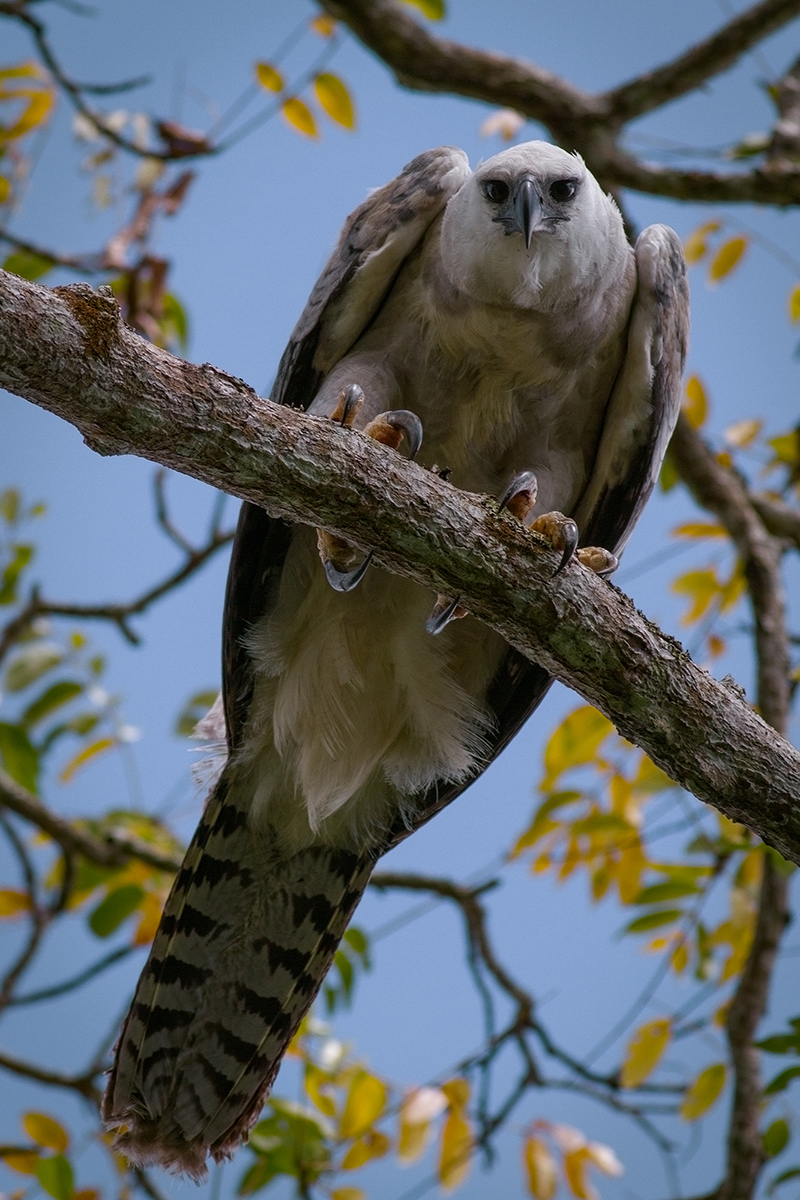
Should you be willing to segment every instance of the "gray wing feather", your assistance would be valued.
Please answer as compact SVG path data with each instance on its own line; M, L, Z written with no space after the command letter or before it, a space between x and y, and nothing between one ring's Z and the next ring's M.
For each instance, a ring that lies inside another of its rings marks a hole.
M406 257L414 250L433 221L470 174L467 156L457 147L439 147L415 157L394 180L374 192L347 218L338 242L314 288L282 357L271 396L275 402L306 409L314 398L326 374L352 346L377 313ZM244 638L268 609L290 541L289 525L268 517L259 507L246 503L242 506L229 572L223 626L223 690L229 750L238 745L252 695L253 673Z
M682 375L688 344L689 298L682 244L675 233L666 226L654 225L643 231L635 246L638 284L629 325L626 356L610 398L594 470L574 515L585 545L600 545L618 554L623 549L656 482L680 409Z

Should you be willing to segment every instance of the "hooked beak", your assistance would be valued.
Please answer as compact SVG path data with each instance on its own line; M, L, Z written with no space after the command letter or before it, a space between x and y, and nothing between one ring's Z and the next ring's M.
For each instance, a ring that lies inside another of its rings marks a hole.
M530 249L532 234L541 217L541 201L535 185L531 179L525 178L516 186L513 198L514 226L522 235L525 241L526 249Z

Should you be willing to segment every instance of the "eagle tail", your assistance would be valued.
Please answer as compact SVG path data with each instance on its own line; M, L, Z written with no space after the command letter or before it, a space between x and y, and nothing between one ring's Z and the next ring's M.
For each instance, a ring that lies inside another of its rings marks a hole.
M288 854L268 826L256 828L226 769L217 784L173 886L118 1043L103 1107L104 1122L116 1131L116 1148L138 1165L156 1165L201 1179L209 1155L218 1161L230 1156L255 1122L288 1045L316 995L374 866L375 858L317 844Z

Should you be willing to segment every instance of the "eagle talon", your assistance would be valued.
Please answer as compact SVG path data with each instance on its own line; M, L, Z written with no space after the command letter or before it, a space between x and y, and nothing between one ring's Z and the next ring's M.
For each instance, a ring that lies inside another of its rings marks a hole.
M579 533L576 523L570 518L566 517L560 512L555 511L540 515L532 524L530 529L547 537L554 550L562 550L562 558L555 572L554 577L561 573L576 554L579 538Z
M619 565L619 559L612 552L600 547L586 547L577 550L576 556L583 566L592 571L601 578L605 579L615 572Z
M362 580L372 560L374 551L370 550L358 565L353 565L359 552L345 540L321 530L317 530L318 548L328 582L335 591L345 593L353 590ZM381 413L363 429L365 435L395 450L400 448L404 435L408 444L408 459L413 459L421 448L423 432L421 420L413 413L402 409ZM336 408L330 418L346 428L351 428L365 397L362 389L356 384L350 384L340 392Z
M357 414L363 403L365 398L363 390L356 384L350 384L339 393L336 407L330 416L331 420L337 422L346 428L351 428Z
M442 632L451 620L461 619L467 615L467 610L461 606L459 596L452 600L443 594L438 594L436 602L432 611L425 624L425 628L428 633L435 636Z
M330 559L324 559L323 564L327 580L333 589L344 594L353 590L363 578L373 557L374 551L371 550L357 567L349 571L340 571Z
M408 444L408 459L413 460L421 447L423 436L423 428L419 417L409 410L399 409L380 414L366 426L363 432L368 436L393 449L398 450L404 435Z
M499 498L498 503L501 511L505 509L523 524L535 505L538 489L537 477L533 471L525 471L515 477Z

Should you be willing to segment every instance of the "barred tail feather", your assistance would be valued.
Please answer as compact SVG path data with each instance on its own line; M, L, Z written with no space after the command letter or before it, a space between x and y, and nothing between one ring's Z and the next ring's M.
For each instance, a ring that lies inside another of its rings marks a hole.
M269 831L250 828L247 805L236 800L227 770L217 785L170 894L156 938L124 1025L103 1104L103 1120L117 1131L117 1149L139 1165L157 1165L202 1179L208 1155L219 1161L229 1156L254 1124L288 1044L317 993L374 865L374 857L316 845L290 854L282 853Z

